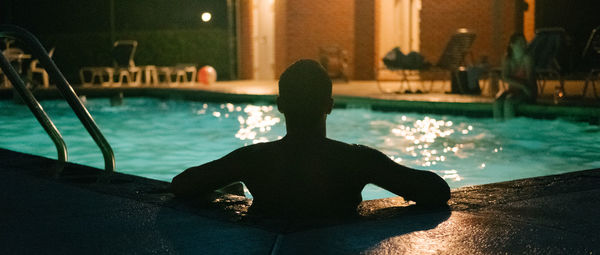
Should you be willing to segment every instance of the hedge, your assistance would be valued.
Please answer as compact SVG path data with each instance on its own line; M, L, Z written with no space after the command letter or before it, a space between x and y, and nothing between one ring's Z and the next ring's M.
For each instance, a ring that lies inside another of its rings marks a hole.
M134 40L139 41L134 60L137 65L173 66L180 63L193 64L198 66L211 65L216 69L220 80L231 79L230 66L237 64L229 62L229 38L226 30L215 28L201 28L203 29L173 30L131 31L124 31L116 33L116 40ZM110 34L106 33L66 33L64 34L45 34L39 36L43 45L49 49L55 47L54 59L57 65L72 84L80 84L78 75L79 69L84 66L112 66Z

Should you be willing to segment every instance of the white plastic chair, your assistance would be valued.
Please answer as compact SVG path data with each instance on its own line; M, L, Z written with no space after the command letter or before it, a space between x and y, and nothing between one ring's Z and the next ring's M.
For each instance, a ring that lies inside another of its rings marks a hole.
M30 69L28 75L29 79L32 80L33 76L35 73L39 73L42 77L42 83L45 88L49 88L49 78L48 74L45 69L40 66L39 65L39 61L40 60L36 59L30 63ZM48 55L51 59L52 58L55 48L53 48L49 51Z

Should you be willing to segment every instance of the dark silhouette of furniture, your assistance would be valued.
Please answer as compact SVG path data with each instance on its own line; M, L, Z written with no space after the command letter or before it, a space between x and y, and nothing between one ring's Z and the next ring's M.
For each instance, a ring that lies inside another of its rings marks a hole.
M415 76L417 71L422 88L423 86L423 80L430 80L429 88L426 91L431 91L433 87L435 78L441 73L450 75L450 80L454 80L459 83L466 82L461 80L459 73L459 70L467 65L466 58L471 52L472 45L476 37L475 33L465 28L460 28L450 38L436 65L422 64L419 69L405 68L390 68L385 65L382 69L388 70L397 74L400 78L399 85L394 88L388 89L384 87L378 74L381 69L376 70L377 80L378 87L382 93L397 93L401 92L402 88L409 84L409 76ZM423 77L429 77L426 79Z
M594 29L592 31L582 54L582 60L588 64L590 69L586 78L582 92L582 96L585 97L587 92L588 87L591 86L595 98L600 100L600 98L596 90L596 84L600 79L600 25Z
M534 64L534 70L538 87L538 93L542 95L545 87L549 80L556 80L560 83L556 88L558 94L560 94L560 97L564 97L564 75L567 71L567 67L569 62L569 44L568 37L565 30L559 27L553 27L551 28L543 28L536 30L536 35L528 47L528 53L532 56Z

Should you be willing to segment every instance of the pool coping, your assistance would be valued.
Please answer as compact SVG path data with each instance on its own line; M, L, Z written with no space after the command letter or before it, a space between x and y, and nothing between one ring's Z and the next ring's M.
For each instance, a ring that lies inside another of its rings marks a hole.
M335 107L342 108L367 108L378 111L410 112L423 113L456 115L489 118L493 117L492 107L493 99L488 97L460 95L429 94L415 95L394 95L370 94L363 96L350 95L343 93L334 93ZM90 98L99 97L112 97L121 93L126 97L150 97L177 100L185 100L211 102L251 103L275 103L276 91L272 89L257 93L246 93L243 88L236 90L227 90L208 87L177 87L165 86L143 87L130 87L126 86L118 87L81 86L73 88L79 96L85 96ZM516 116L520 116L539 119L554 119L558 118L573 121L587 122L591 124L600 124L600 108L591 106L555 105L545 103L532 105L528 104L520 105L515 109ZM37 88L32 93L40 100L62 98L57 88ZM11 89L0 88L0 99L9 99L13 97ZM432 101L428 96L436 98Z

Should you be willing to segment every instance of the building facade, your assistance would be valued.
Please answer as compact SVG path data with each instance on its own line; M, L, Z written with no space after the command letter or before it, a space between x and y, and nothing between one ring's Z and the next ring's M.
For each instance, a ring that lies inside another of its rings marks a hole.
M485 56L492 65L498 65L504 53L510 35L515 32L524 32L529 40L533 37L534 27L534 0L455 0L451 1L435 0L334 0L326 1L304 0L240 0L238 11L238 28L239 70L241 79L276 79L287 66L301 58L319 59L319 49L323 47L338 47L347 53L347 72L350 79L359 80L375 79L378 68L382 66L381 59L388 51L397 46L405 53L412 51L420 52L430 63L436 63L451 35L461 28L466 28L476 33L477 37L473 45L471 60L475 62Z

